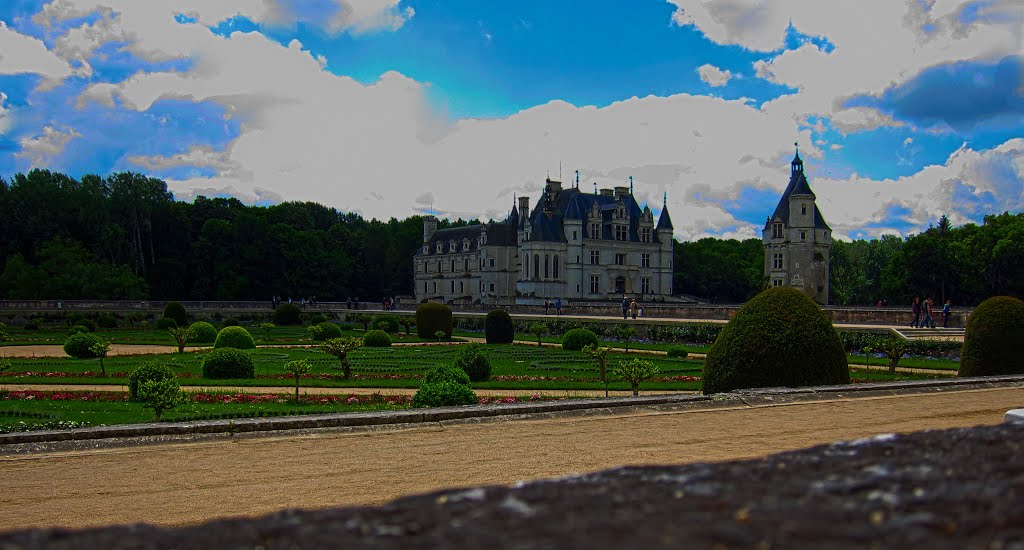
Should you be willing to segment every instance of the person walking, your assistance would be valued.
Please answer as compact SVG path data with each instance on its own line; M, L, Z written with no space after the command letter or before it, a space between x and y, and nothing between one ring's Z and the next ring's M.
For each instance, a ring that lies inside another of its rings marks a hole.
M910 325L911 328L918 328L920 319L921 309L920 298L916 296L913 301L912 306L913 319Z
M943 318L943 328L948 328L948 324L951 311L951 300L947 299L944 305L942 310Z
M556 314L556 316L560 316L561 312L562 303L560 297L559 297L557 298L556 298L554 303Z
M628 298L624 295L621 303L622 317L625 321L627 318L629 306L629 302Z
M630 302L629 309L630 316L635 320L637 317L638 310L638 306L635 300L635 299Z
M545 298L544 303L544 315L548 315L549 308L550 304L550 300Z
M935 328L933 313L933 299L930 297L925 300L924 305L924 317L922 325L927 328Z

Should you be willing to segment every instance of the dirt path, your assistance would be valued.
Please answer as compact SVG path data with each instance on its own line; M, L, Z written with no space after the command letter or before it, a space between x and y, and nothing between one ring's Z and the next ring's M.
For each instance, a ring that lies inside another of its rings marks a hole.
M67 357L61 345L27 345L25 346L0 346L0 357L23 358L50 357ZM162 354L177 352L177 346L125 344L112 344L108 356L127 355ZM189 347L190 351L197 349Z
M5 529L33 526L93 526L117 523L189 524L223 516L256 515L293 507L311 508L380 503L409 494L457 486L512 483L522 480L575 474L627 464L670 464L737 459L882 433L1000 423L1006 410L1024 405L1024 388L859 399L698 412L671 412L458 424L431 424L407 430L252 439L73 452L0 458L0 508Z

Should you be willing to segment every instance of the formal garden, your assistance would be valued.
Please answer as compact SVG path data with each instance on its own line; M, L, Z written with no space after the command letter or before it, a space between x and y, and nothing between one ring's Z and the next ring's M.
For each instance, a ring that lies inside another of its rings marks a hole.
M611 392L718 392L747 387L798 386L952 377L962 368L960 343L935 341L909 342L890 336L861 332L837 332L813 303L791 293L766 292L749 302L729 324L700 323L674 326L650 324L600 324L567 319L544 323L515 321L505 312L495 311L485 317L454 319L448 306L422 304L414 316L363 313L338 316L306 313L288 303L263 318L194 317L173 301L159 320L142 319L105 313L32 319L0 326L3 346L63 346L64 356L12 357L0 362L0 431L7 432L154 421L178 421L347 412L607 395ZM160 346L166 352L141 355L110 355L111 348L121 345ZM969 345L963 348L973 363L980 352Z

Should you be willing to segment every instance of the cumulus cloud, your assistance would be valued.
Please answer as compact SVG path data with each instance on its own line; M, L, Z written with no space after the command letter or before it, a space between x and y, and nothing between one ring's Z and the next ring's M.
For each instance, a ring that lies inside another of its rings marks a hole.
M724 86L733 76L729 70L723 70L715 66L708 64L704 64L697 69L697 71L703 81L711 86L716 87Z
M12 116L5 104L7 99L7 95L0 91L0 136L4 135L9 129L12 123Z
M73 69L67 62L48 50L41 40L21 34L8 27L4 22L0 20L0 75L27 74L38 74L44 78L43 88L55 86L73 73Z
M43 129L43 133L34 137L25 137L20 140L21 151L15 154L16 156L28 159L34 167L46 167L51 161L62 153L68 142L77 137L81 137L81 134L73 129L58 129L52 126L48 126Z

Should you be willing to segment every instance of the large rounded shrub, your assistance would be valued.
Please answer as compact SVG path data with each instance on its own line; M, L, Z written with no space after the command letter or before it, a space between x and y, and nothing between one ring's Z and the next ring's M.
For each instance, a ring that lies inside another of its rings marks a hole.
M293 325L301 325L302 323L301 317L302 313L301 309L296 304L284 303L278 306L273 313L273 323L280 326Z
M214 350L205 356L202 363L202 373L205 378L214 379L233 379L254 378L255 374L254 362L248 354L237 349L226 348Z
M363 338L363 345L367 347L388 347L392 345L392 339L386 332L379 330L373 330L366 332Z
M563 335L562 346L563 350L579 351L588 345L599 346L600 342L596 334L591 330L583 328L576 328L568 331Z
M469 385L470 381L469 375L463 369L449 365L439 365L425 372L423 384L438 383L436 382L448 381L459 384Z
M157 325L157 329L162 330L167 330L175 328L178 328L179 325L175 319L169 317L165 317L158 320Z
M490 379L491 371L491 365L489 360L480 350L478 346L473 345L464 347L457 357L454 365L466 372L471 382L484 382Z
M100 340L93 334L86 332L81 333L75 333L70 335L65 342L63 348L66 354L72 357L81 359L98 357L90 348Z
M314 341L325 341L334 338L338 338L342 336L342 330L337 324L325 321L315 325L311 325L308 329L311 334Z
M309 316L309 325L314 326L325 322L328 320L323 314L319 313L314 313Z
M203 321L198 321L193 323L189 326L190 338L193 343L212 343L216 340L218 333L217 329L210 323Z
M432 339L436 338L436 334L439 330L444 333L444 338L451 338L453 325L452 320L452 311L450 307L444 304L434 303L427 303L417 306L416 315L416 321L417 333L420 338L427 338Z
M129 375L129 396L131 401L138 401L138 390L141 383L148 381L159 381L167 379L175 379L175 374L167 365L150 363L141 366L132 371Z
M99 315L96 320L96 323L98 327L109 329L117 327L118 323L117 318L111 313L107 312Z
M223 348L248 349L252 349L256 347L253 339L251 335L245 328L237 326L230 326L221 329L216 338L214 345L215 349Z
M392 334L397 333L400 325L397 316L378 316L373 318L371 326L372 329L379 330Z
M510 315L505 310L492 310L485 316L485 333L486 343L490 344L505 343L512 343L515 335L514 324Z
M460 368L446 365L441 365L430 370L425 374L423 383L413 398L413 407L433 407L467 405L479 403L477 397L469 386L469 377L465 371Z
M180 302L172 301L167 303L164 309L163 317L173 319L176 323L176 327L183 327L188 325L188 318L187 313L183 305Z
M813 386L849 383L849 370L842 340L825 314L807 295L793 288L778 287L767 290L759 294L742 307L723 329L707 354L703 371L702 391L706 394L724 392L740 388Z
M1016 298L1008 296L998 296L987 299L973 310L968 319L958 376L981 376L1019 374L1024 374L1024 356L1017 347L1024 341L1024 302Z

